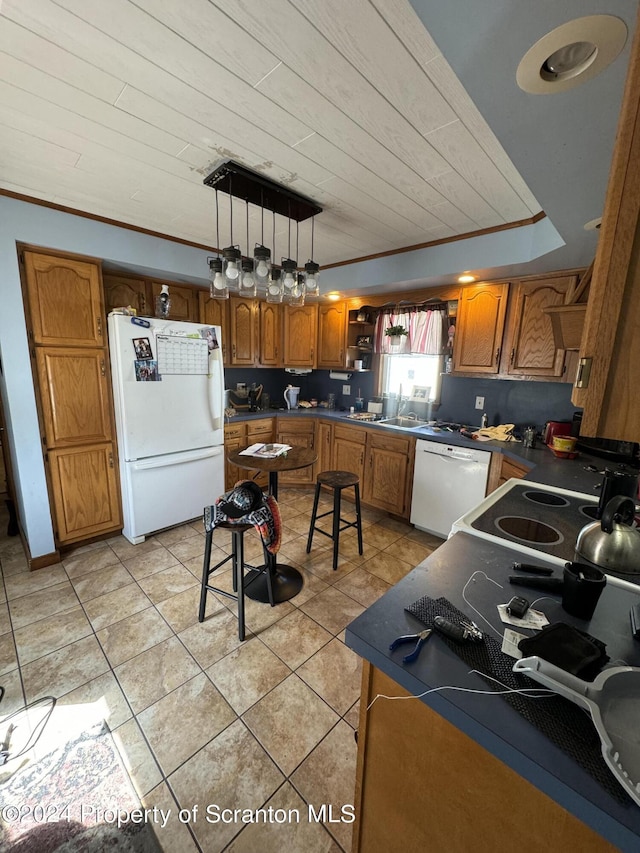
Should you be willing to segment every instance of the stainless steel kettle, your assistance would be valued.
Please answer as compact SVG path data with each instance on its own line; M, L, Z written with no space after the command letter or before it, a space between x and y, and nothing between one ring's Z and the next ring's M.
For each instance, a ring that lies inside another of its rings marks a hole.
M623 495L616 495L607 502L601 520L587 525L581 530L577 538L576 551L583 558L601 567L625 574L640 574L640 532L634 525L635 504L631 498Z

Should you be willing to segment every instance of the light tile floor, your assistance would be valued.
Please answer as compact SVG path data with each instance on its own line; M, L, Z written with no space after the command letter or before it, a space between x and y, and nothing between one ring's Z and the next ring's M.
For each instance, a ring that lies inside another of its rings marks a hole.
M197 621L205 533L200 519L159 534L134 547L120 536L73 550L56 566L29 573L19 537L6 538L8 515L0 503L0 681L6 692L0 707L0 718L45 695L55 695L59 703L37 747L44 755L65 712L81 727L83 710L107 719L143 804L172 810L165 829L154 826L165 851L205 851L320 853L350 852L352 825L308 820L308 805L333 804L334 814L353 802L361 661L343 642L345 627L438 546L442 541L373 510L363 510L364 555L359 556L355 530L342 533L338 571L332 569L330 540L316 533L311 554L306 555L312 492L289 489L280 492L284 539L278 560L296 566L304 575L304 589L293 600L273 607L246 600L247 640L239 643L235 601L209 593L205 623ZM214 822L213 804L225 808L298 810L300 822L278 823ZM230 551L229 533L215 532L212 565ZM248 561L262 552L254 533L246 535ZM230 588L230 570L226 567L217 573L216 586Z

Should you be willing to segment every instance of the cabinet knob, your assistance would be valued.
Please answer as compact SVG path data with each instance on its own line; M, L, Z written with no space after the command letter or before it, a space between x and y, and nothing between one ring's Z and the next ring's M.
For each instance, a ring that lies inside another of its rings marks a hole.
M98 336L102 337L102 320L101 316L96 318L97 324L97 332Z
M109 467L112 468L114 467L114 463L113 454L112 452L109 452Z
M100 363L100 370L102 377L106 376L106 370L105 361L103 358Z

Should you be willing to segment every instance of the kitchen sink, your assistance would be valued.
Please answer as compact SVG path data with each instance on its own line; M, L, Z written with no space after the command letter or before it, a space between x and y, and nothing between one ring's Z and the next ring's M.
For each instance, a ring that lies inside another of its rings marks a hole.
M411 429L425 426L430 422L409 417L398 416L398 417L389 418L378 421L381 426L408 428Z

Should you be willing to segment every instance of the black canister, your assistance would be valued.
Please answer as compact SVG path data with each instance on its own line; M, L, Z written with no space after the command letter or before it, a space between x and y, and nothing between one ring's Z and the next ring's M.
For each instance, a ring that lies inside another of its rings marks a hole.
M528 448L534 448L535 446L536 432L535 427L526 427L523 432L523 447Z

